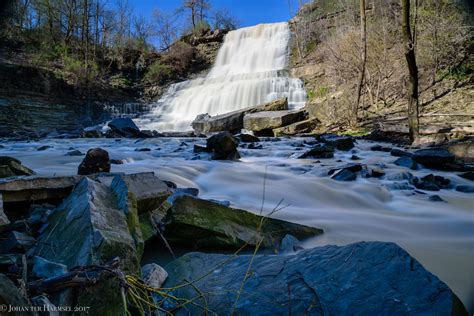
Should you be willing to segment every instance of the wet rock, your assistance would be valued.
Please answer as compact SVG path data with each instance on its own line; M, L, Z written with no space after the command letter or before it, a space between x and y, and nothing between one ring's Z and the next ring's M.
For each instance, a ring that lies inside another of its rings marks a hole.
M301 243L298 239L293 236L289 234L287 234L282 240L280 244L279 251L283 253L290 253L304 249L301 247Z
M413 153L413 159L417 162L422 164L427 167L434 168L442 168L445 164L453 162L455 158L453 154L451 154L448 150L441 148L431 148L429 149L424 149L418 150Z
M353 160L360 160L361 158L356 155L352 155L350 159Z
M142 277L141 278L144 283L153 288L157 288L157 289L161 288L164 283L168 277L168 274L165 269L164 269L160 266L159 265L154 263L149 263L151 264L147 264L141 268L142 273Z
M351 163L335 168L331 169L328 171L328 175L331 175L335 173L336 171L341 170L347 170L351 172L357 172L361 171L363 167L361 164L355 163Z
M140 130L133 121L132 119L128 118L116 118L109 122L108 125L111 129L114 132L124 137L138 137L142 136Z
M413 186L406 182L393 182L395 183L390 183L383 185L390 190L413 190L414 188Z
M474 186L468 185L460 185L456 186L456 191L462 192L465 193L474 193Z
M292 315L346 315L356 312L365 315L408 314L418 311L428 314L451 314L452 309L466 314L465 308L448 286L428 271L415 259L394 243L378 242L362 242L344 246L327 246L304 250L293 255L241 255L237 256L218 254L188 253L166 266L169 276L164 286L171 287L184 283L188 280L198 280L193 284L203 293L211 293L205 299L197 300L197 304L175 311L179 313L197 315L205 313L203 305L218 314L229 314L229 306L235 306L234 315L287 315L290 309ZM172 292L174 296L193 300L198 294L192 286L178 288ZM248 276L243 291L239 291L243 279L250 264L252 272ZM213 271L204 278L199 278L209 272ZM238 291L241 295L237 301Z
M306 112L303 110L287 110L285 111L275 111L259 112L245 115L243 120L244 124L244 128L251 131L258 132L267 130L271 130L291 124L305 119Z
M375 168L370 170L370 176L375 178L379 178L384 176L385 175L385 171L379 168Z
M136 183L133 182L129 187L121 176L115 176L110 185L112 192L116 195L118 208L120 210L125 214L127 223L128 229L134 241L135 246L138 260L140 260L143 253L144 247L144 241L140 225L136 194L132 191L132 185ZM143 193L140 189L137 194ZM132 181L128 181L129 183Z
M84 177L75 187L70 196L61 203L50 217L48 226L38 239L42 242L35 249L34 254L43 258L66 265L70 269L76 266L101 265L116 257L120 257L120 268L127 274L135 275L139 273L138 257L134 241L128 229L127 220L123 210L119 209L116 195L105 185L86 177ZM91 308L95 314L123 315L125 307L121 298L119 282L115 279L110 279L85 289L77 288L75 301ZM48 243L47 248L43 243Z
M432 191L439 191L440 189L435 183L428 181L424 181L420 180L422 181L415 181L415 187L421 190Z
M164 219L165 227L164 235L169 242L186 245L191 247L210 248L226 247L236 249L247 243L254 246L257 238L263 238L262 247L273 247L279 244L281 240L286 234L291 234L300 240L321 234L322 230L315 228L270 218L265 220L261 230L257 230L261 222L262 217L246 211L226 207L216 203L188 196L177 197Z
M52 146L46 145L42 146L41 146L37 148L37 151L44 151L48 149L52 148Z
M298 159L313 158L330 158L334 157L334 147L329 145L319 145L315 147L314 147L297 158L300 158Z
M40 257L35 256L33 260L33 266L32 273L33 277L42 279L49 278L61 275L67 273L68 271L66 266L62 264L50 261Z
M416 161L409 157L403 156L394 161L394 164L399 166L409 168L413 170L417 170L420 168Z
M437 186L442 189L451 189L452 187L451 180L448 179L441 176L430 174L421 178L421 181L425 181L433 183Z
M100 138L104 136L102 132L102 127L98 126L90 126L92 127L88 127L84 128L81 134L82 137L85 138Z
M9 306L18 307L25 307L30 305L27 299L22 295L20 291L15 285L8 277L3 274L0 274L0 306L8 308L7 310L2 310L2 315L8 315ZM17 315L32 315L28 312L19 312L13 313L9 312L12 314Z
M238 143L237 139L229 132L223 132L216 134L207 139L207 148L212 150L213 154L214 153L211 159L216 160L236 160L240 159L240 155L237 149Z
M194 153L208 153L212 152L212 149L209 148L205 146L200 146L202 145L195 144L193 150Z
M140 152L149 152L152 150L149 148L136 148L135 151Z
M110 160L108 152L100 148L93 148L88 151L85 157L81 163L78 168L78 175L87 175L102 172L110 172Z
M241 130L244 126L244 116L248 113L254 113L262 111L267 111L288 110L288 103L286 98L282 98L265 104L234 111L224 114L212 117L207 114L198 115L195 120L191 124L196 134L207 134L215 132L227 131L232 132Z
M428 197L429 201L436 202L445 202L444 198L443 200L439 195L432 195Z
M124 161L123 160L115 159L110 159L110 164L120 165L124 164Z
M399 181L406 180L410 181L415 177L409 172L398 172L400 173L391 174L386 176L385 178L386 180L395 181Z
M14 158L6 156L0 156L0 178L3 178L15 176L27 176L36 174L34 171L22 165L21 161L18 160Z
M333 175L331 178L338 181L352 181L356 180L357 176L357 174L346 169L342 169Z
M258 142L261 140L258 137L250 134L239 134L235 136L240 140L240 141L244 143L249 143Z
M471 181L474 181L474 172L470 171L471 172L466 172L458 175L461 177L467 179Z
M168 188L172 189L176 189L177 188L177 184L171 181L165 180L162 181L168 186Z
M53 304L51 302L47 297L43 295L39 295L32 298L31 300L33 304L34 305L41 308L42 311L50 311L44 314L48 316L60 316L60 313L58 312L59 308Z
M113 188L114 181L118 181L117 177L124 181L127 189L131 192L136 200L138 211L140 213L149 212L159 207L172 193L167 184L156 176L153 172L144 172L135 174L119 175L115 176L109 185ZM100 182L107 183L98 178Z
M379 145L373 145L375 146L371 146L370 149L372 151L378 151L387 152L391 152L392 148L388 147L386 147Z
M84 154L78 150L72 150L74 151L70 151L65 154L65 156L83 156Z
M323 142L334 147L339 150L343 151L347 151L353 148L354 146L354 141L352 137L346 136L342 136L331 134L326 134L325 135L321 135L318 139Z
M35 238L25 233L17 231L9 231L5 236L4 240L0 240L0 253L11 253L24 252L28 250L34 246L36 242Z
M392 156L401 157L411 157L414 155L411 153L400 149L394 148L390 151L390 153Z

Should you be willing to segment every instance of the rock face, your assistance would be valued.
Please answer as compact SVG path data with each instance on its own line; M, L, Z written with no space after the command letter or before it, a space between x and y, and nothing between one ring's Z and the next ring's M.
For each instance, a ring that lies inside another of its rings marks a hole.
M271 130L285 126L305 119L305 110L288 110L286 111L280 111L260 112L249 114L244 115L244 128L255 132L259 132L267 130Z
M126 216L123 211L119 208L116 195L105 185L85 177L76 186L72 193L55 211L50 217L48 225L38 239L42 241L34 251L37 256L66 265L70 269L75 266L81 266L95 264L102 264L118 256L121 260L121 268L128 273L137 274L139 270L137 253L134 241L129 231ZM77 298L77 302L91 306L91 310L98 314L119 315L125 312L117 280L112 279L80 291Z
M354 314L369 315L418 314L467 314L463 305L447 285L429 272L405 251L394 243L374 242L362 242L344 246L325 246L303 251L293 255L258 255L252 259L251 255L244 255L233 257L227 255L196 253L188 253L165 267L170 276L164 287L172 287L190 280L196 288L186 286L172 292L177 297L191 299L198 297L197 287L201 293L213 293L206 296L206 303L201 299L197 299L195 305L188 304L185 309L178 310L178 315L202 313L204 304L216 314L230 314L235 303L234 315L339 315ZM237 301L237 294L250 263L252 272L248 277ZM213 272L203 278L199 278L207 272ZM225 263L215 268L221 262Z
M109 122L108 125L112 130L114 132L124 137L140 137L141 135L140 129L135 124L132 119L128 118L116 118Z
M95 173L104 172L110 172L110 160L108 152L100 148L93 148L88 151L85 157L81 163L78 168L78 175L87 175Z
M220 204L187 196L180 196L174 201L173 206L168 212L164 220L165 226L165 236L169 242L205 248L211 248L226 247L237 248L247 243L254 246L257 238L264 238L262 246L267 247L277 246L281 240L286 234L290 234L299 239L309 238L323 233L321 229L295 224L280 220L268 218L264 222L261 232L256 231L263 217L243 210L229 208Z
M142 267L141 272L142 270L142 275L141 279L148 285L154 288L161 288L161 287L166 280L168 276L168 273L160 266L154 263L150 263Z
M236 160L240 159L240 155L237 149L238 141L231 133L227 132L221 132L221 133L214 135L207 139L207 148L213 152L214 154L211 159L216 160Z
M15 176L23 176L34 175L35 173L34 171L22 165L20 161L14 158L5 156L0 156L0 178L5 178Z
M199 115L191 124L196 134L207 134L215 132L226 131L232 132L241 130L244 126L243 120L245 115L248 113L252 113L264 111L271 111L288 110L288 103L286 98L282 98L262 105L247 108L212 117L206 114Z

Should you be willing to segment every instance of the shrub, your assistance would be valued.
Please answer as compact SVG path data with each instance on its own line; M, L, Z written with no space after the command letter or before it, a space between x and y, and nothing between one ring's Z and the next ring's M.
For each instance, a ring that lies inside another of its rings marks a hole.
M95 80L99 75L99 68L97 64L93 62L89 62L87 65L84 61L68 56L64 56L62 60L64 67L65 77L71 81L75 84L79 84L89 82Z
M157 84L161 84L165 82L171 78L173 74L173 69L171 66L163 64L161 61L155 61L149 68L146 74L145 75L144 80L149 83Z

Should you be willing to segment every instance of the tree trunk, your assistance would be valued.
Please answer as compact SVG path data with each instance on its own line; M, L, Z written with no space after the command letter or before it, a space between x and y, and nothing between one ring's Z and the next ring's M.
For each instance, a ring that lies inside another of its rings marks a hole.
M416 55L415 55L413 39L411 32L410 21L410 0L401 0L402 14L402 34L405 47L405 56L408 68L409 78L407 93L408 93L408 122L410 138L412 142L418 137L419 131L418 104L418 70L416 60Z
M357 123L358 111L360 106L360 102L365 75L367 56L367 50L366 27L365 1L365 0L360 0L360 22L361 42L362 46L361 55L361 66L358 81L357 88L356 103L353 110L352 115L352 120L351 125L355 126Z

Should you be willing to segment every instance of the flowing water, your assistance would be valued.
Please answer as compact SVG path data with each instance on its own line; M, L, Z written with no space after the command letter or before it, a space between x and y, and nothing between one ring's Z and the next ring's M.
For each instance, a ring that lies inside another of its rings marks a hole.
M301 79L288 77L288 43L290 36L289 28L287 23L276 23L274 24L261 24L256 26L239 29L228 33L219 51L214 65L206 77L174 84L153 107L151 112L135 121L141 128L162 131L176 131L191 130L190 123L200 114L218 115L251 106L259 105L283 97L288 97L290 108L299 108L305 105L306 95Z
M262 142L263 150L239 149L243 157L241 162L209 161L206 154L201 154L200 159L193 153L193 144L206 144L204 139L157 138L138 141L125 139L118 141L111 139L46 140L35 142L1 142L0 154L16 157L42 175L58 175L75 174L82 157L64 156L73 147L84 153L91 147L101 147L109 151L111 158L124 160L125 164L112 166L112 171L129 173L151 171L161 178L175 182L181 187L194 187L200 189L200 197L205 198L230 201L232 206L259 213L262 203L264 177L265 185L264 214L273 209L282 198L288 206L273 216L278 218L322 228L326 231L322 236L306 241L305 247L330 244L340 245L360 241L392 241L397 243L422 263L426 268L448 284L461 299L472 314L474 309L474 225L473 194L457 192L453 189L436 192L446 202L433 202L428 199L433 192L388 190L386 185L392 182L384 179L360 178L353 182L339 182L326 177L329 168L351 162L350 157L354 153L362 159L358 162L372 166L382 166L388 175L409 171L418 177L434 172L427 169L414 171L392 164L396 158L385 152L375 152L368 150L373 143L361 141L353 152L337 152L334 159L322 159L319 164L315 160L295 159L296 155L310 147L301 140L296 138ZM457 184L473 183L452 173L436 171L434 173L450 179ZM44 151L37 151L38 147L47 144L54 147ZM149 152L134 151L141 148L150 148Z

